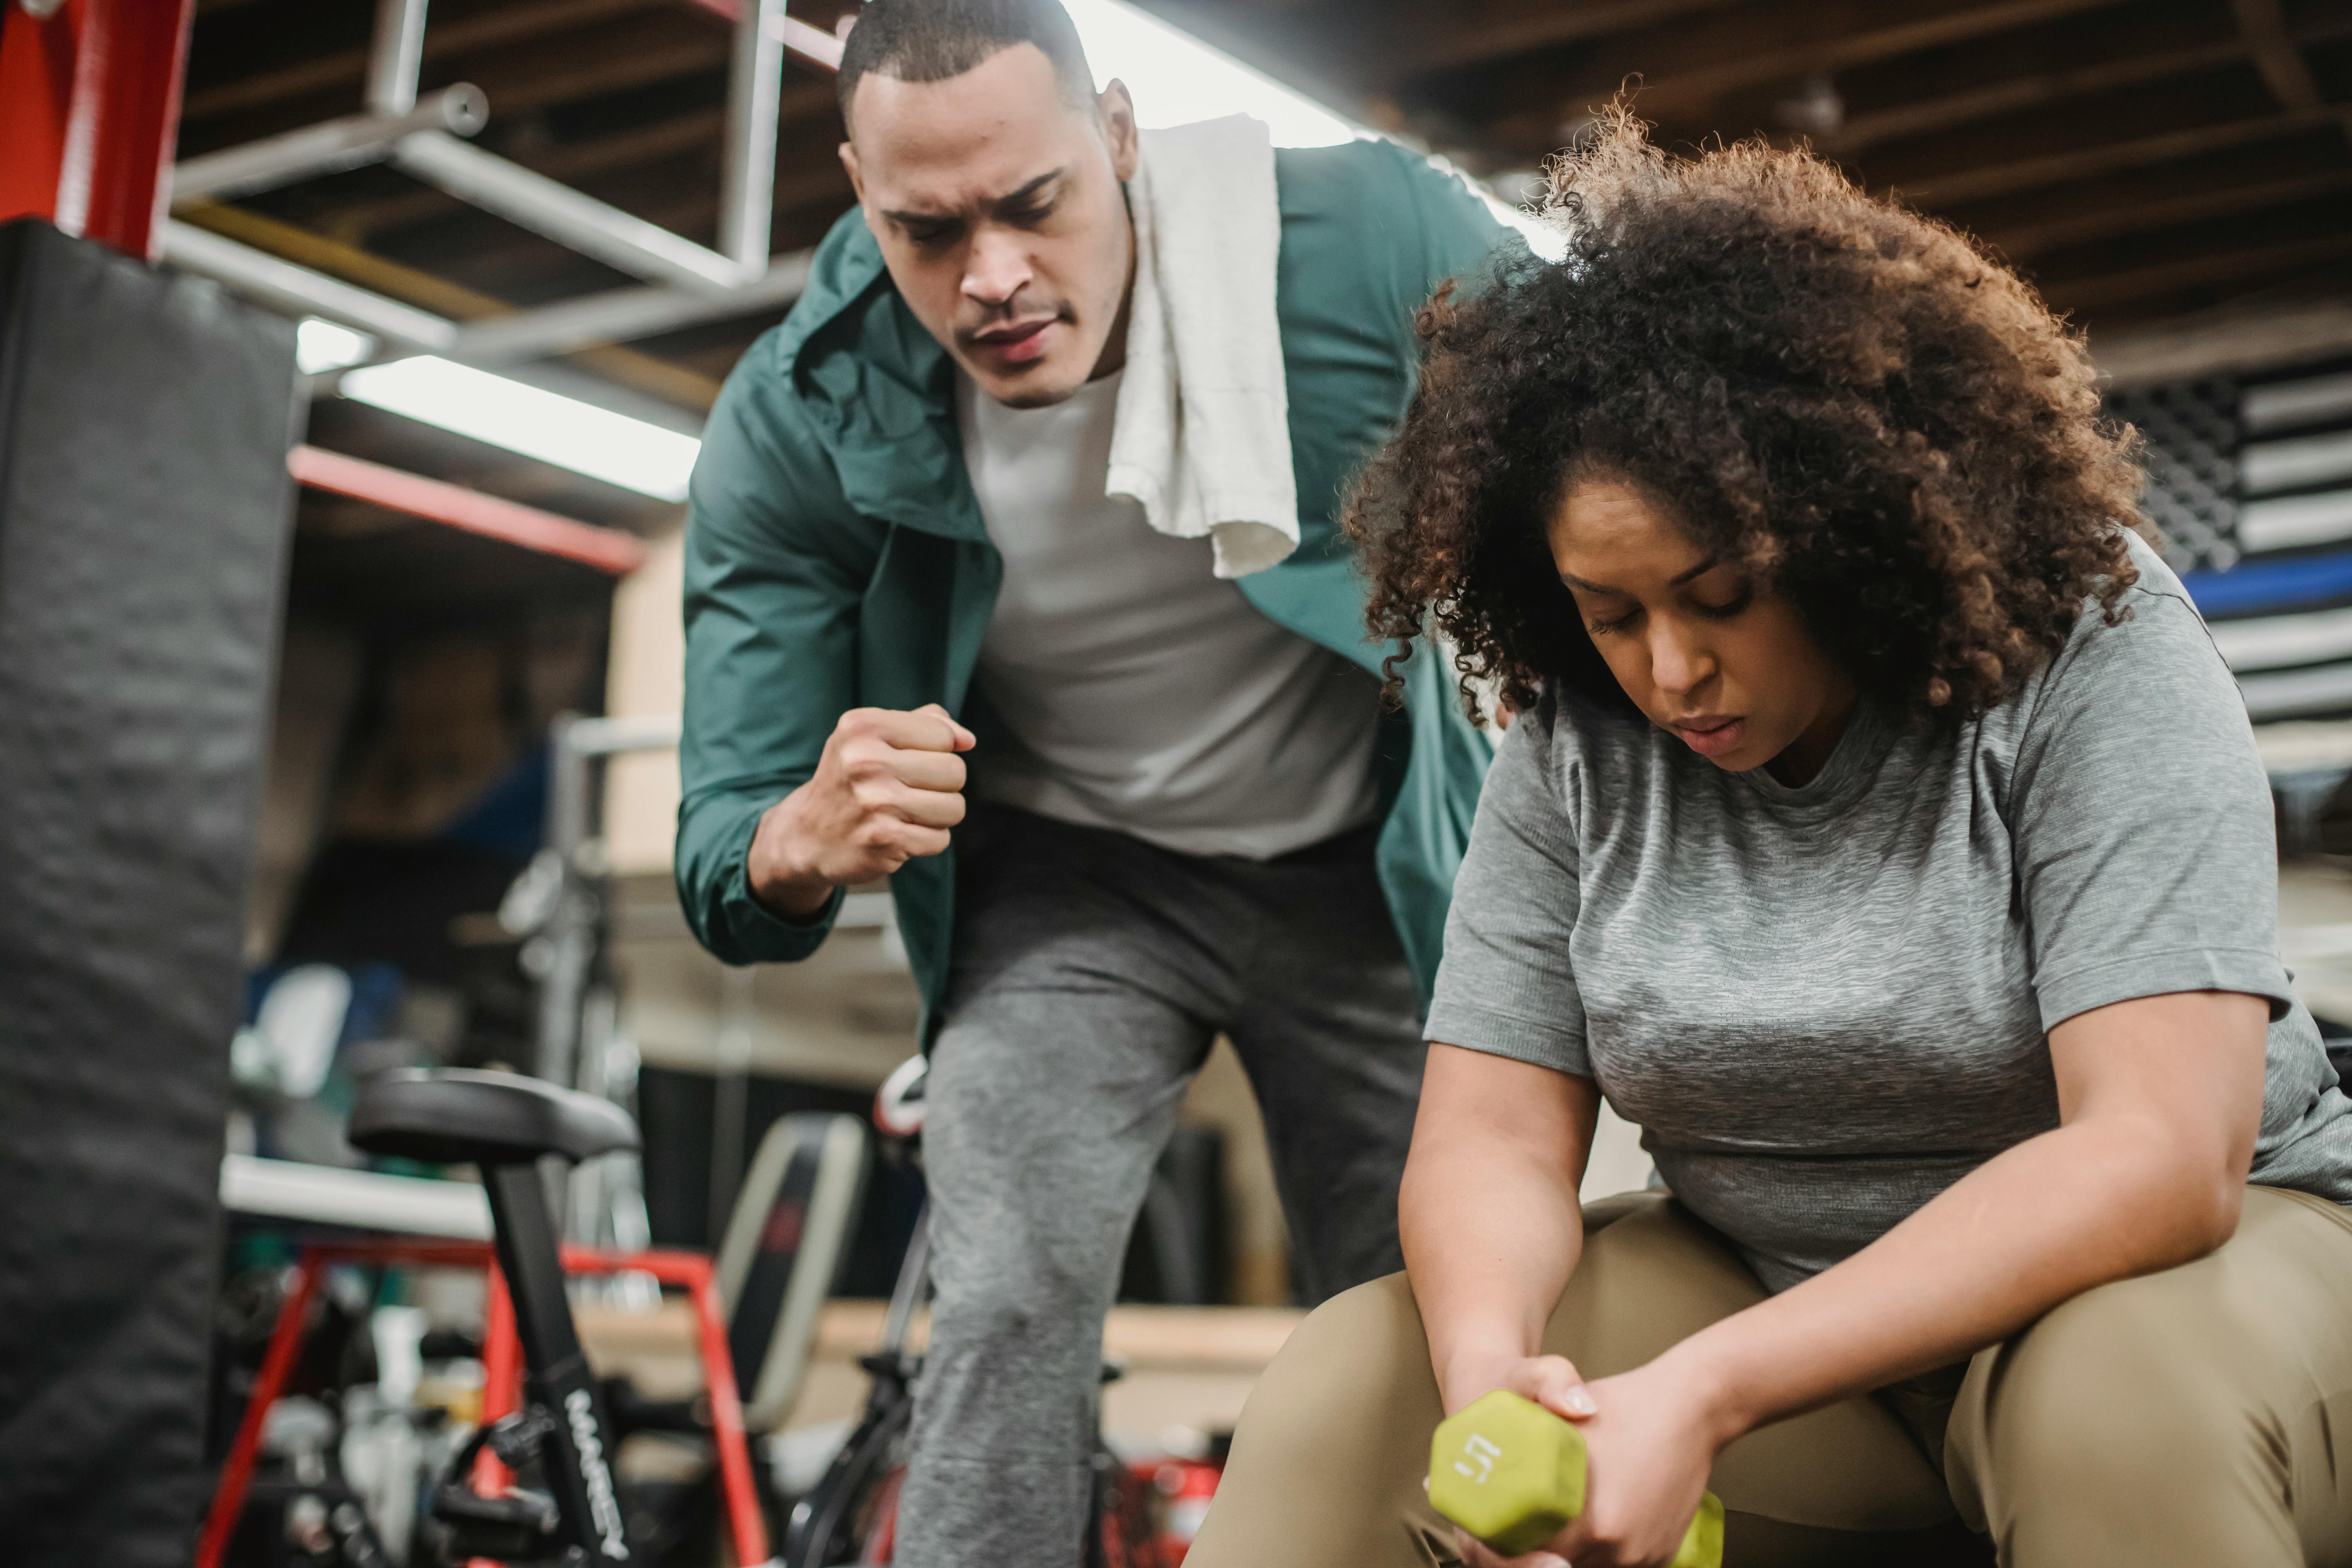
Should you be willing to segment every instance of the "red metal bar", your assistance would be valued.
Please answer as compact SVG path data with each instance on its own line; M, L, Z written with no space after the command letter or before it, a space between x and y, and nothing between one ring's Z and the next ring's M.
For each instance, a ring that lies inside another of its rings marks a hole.
M423 1267L481 1267L488 1272L481 1421L484 1426L520 1406L521 1366L512 1304L490 1244L394 1238L313 1244L300 1253L294 1286L275 1323L268 1350L208 1512L194 1568L218 1568L241 1511L266 1412L278 1395L299 1352L305 1318L321 1270L332 1263L404 1264ZM561 1249L564 1269L573 1274L646 1273L663 1284L688 1290L696 1312L698 1349L703 1363L722 1496L737 1563L754 1566L770 1561L769 1541L750 1465L749 1445L712 1261L701 1254L664 1249L623 1253L567 1245ZM512 1479L505 1467L487 1450L478 1457L471 1484L484 1495L499 1495ZM488 1560L474 1559L467 1568L501 1568Z
M520 1407L521 1361L511 1298L496 1262L487 1263L488 1298L483 1348L484 1380L480 1420L485 1426ZM485 1496L501 1496L512 1479L504 1464L486 1447L478 1457L472 1481L476 1491Z
M307 445L296 445L289 454L288 466L298 483L351 497L541 552L576 561L617 576L635 572L646 559L646 546L634 536L618 530L592 525L455 485Z
M765 1523L749 1463L748 1443L725 1321L717 1289L707 1259L697 1258L703 1268L688 1289L697 1314L714 1442L738 1563L748 1565L763 1564L770 1559Z
M161 220L169 199L170 176L194 0L89 0L58 197L58 226L151 262L160 255Z
M700 1254L664 1250L630 1254L568 1246L562 1248L563 1268L570 1273L641 1272L650 1274L659 1282L687 1289L693 1305L722 1490L738 1563L755 1566L769 1561L769 1542L749 1462L749 1445L712 1260Z
M157 258L194 0L68 0L56 15L37 20L13 4L0 30L0 146L7 149L0 179L0 219L29 215L47 218L64 232L97 240L148 261Z
M194 1568L218 1568L240 1516L264 1422L299 1353L306 1320L322 1264L315 1251L306 1248L295 1267L295 1279L277 1319L264 1361L240 1423L238 1433L223 1468L194 1560Z
M58 179L63 163L81 30L88 0L68 0L60 11L40 21L14 3L0 8L0 221L28 216L55 221Z

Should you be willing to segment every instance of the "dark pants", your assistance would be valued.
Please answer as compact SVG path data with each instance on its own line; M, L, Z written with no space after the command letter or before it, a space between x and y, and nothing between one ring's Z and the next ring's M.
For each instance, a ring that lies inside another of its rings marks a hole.
M1097 1402L1102 1319L1113 1299L1127 1241L1188 1083L1220 1031L1233 1039L1262 1107L1304 1295L1311 1302L1400 1268L1395 1202L1424 1059L1420 1004L1374 875L1370 829L1270 862L1178 855L1122 836L982 805L960 833L957 955L929 1078L925 1137L937 1292L896 1554L906 1568L1065 1568L1078 1562Z

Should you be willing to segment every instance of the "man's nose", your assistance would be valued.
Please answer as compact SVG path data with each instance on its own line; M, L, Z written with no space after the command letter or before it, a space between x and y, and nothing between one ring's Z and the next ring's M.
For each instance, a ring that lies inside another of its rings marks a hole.
M961 292L977 302L994 308L1008 304L1032 279L1026 252L1016 236L999 230L984 229L977 235L968 253Z

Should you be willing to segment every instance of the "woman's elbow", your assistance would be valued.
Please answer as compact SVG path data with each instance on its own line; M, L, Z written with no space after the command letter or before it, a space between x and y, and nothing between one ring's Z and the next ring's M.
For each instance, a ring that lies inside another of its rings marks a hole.
M2126 1198L2144 1220L2142 1268L2150 1272L2191 1262L2215 1252L2235 1235L2242 1208L2250 1158L2232 1149L2199 1149L2177 1138L2146 1141L2137 1152L2143 1179L2127 1184L2133 1194Z
M2224 1173L2206 1175L2189 1184L2179 1214L2178 1264L2194 1261L2218 1250L2234 1237L2242 1213L2245 1184L2242 1173L2233 1177Z

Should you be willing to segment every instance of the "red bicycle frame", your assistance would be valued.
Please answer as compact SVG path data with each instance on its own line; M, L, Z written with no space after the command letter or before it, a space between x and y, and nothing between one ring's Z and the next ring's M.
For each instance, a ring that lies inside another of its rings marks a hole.
M485 1425L514 1410L520 1402L521 1360L511 1303L489 1243L384 1239L313 1244L303 1248L294 1268L294 1279L278 1312L258 1377L220 1476L194 1558L194 1568L219 1568L241 1513L268 1410L279 1395L299 1353L307 1315L323 1268L337 1264L482 1268L489 1285L482 1357L485 1373L481 1418ZM700 1254L659 1249L625 1254L565 1245L561 1257L567 1274L592 1275L638 1272L688 1293L695 1310L698 1349L703 1365L727 1523L738 1563L753 1566L770 1562L769 1542L752 1479L748 1441L711 1261ZM485 1451L470 1480L478 1491L495 1496L509 1481L504 1466ZM478 1558L475 1568L499 1568Z

